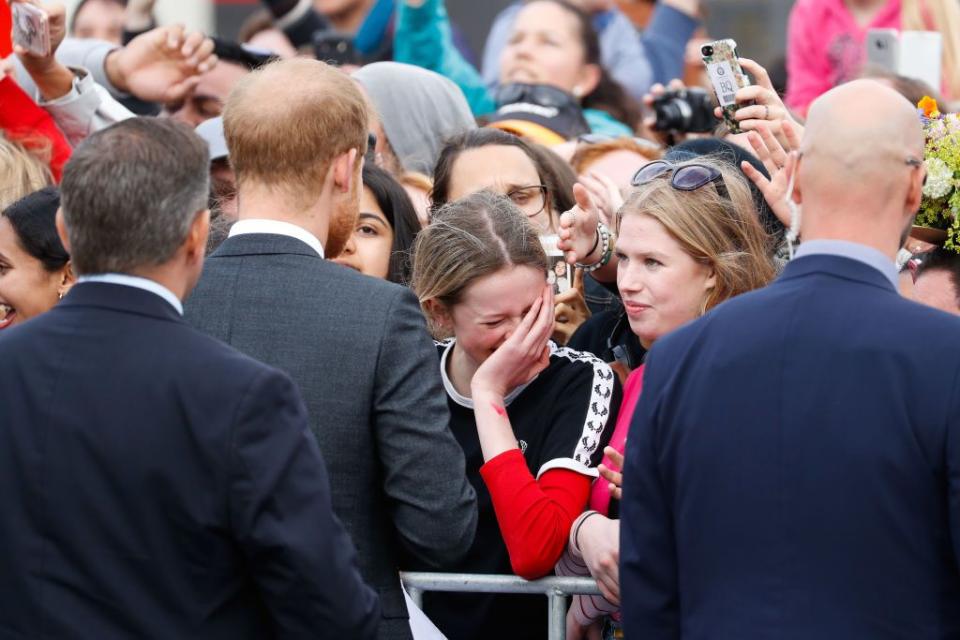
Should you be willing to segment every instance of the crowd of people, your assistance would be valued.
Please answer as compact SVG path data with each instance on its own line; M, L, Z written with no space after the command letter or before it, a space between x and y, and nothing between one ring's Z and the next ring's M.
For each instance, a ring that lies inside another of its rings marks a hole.
M960 237L960 160L945 178L953 122L936 120L960 94L960 6L953 0L796 0L781 70L740 58L752 82L736 91L730 114L717 106L699 48L723 36L706 32L701 0L524 0L498 13L481 56L471 49L441 0L263 0L235 42L155 21L153 0L81 0L70 15L54 0L8 0L44 10L51 47L45 54L16 43L0 78L0 494L0 638L420 638L542 640L548 632L547 600L538 594L426 593L419 613L400 582L402 571L590 577L601 595L576 595L566 613L566 638L960 638ZM867 31L887 27L941 32L944 74L938 87L864 64Z

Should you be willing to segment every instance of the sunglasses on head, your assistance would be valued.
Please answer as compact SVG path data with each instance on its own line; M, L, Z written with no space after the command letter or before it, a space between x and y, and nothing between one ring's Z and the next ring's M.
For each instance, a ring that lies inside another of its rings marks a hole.
M657 160L646 165L636 172L631 181L631 185L636 187L650 182L668 173L673 171L670 183L674 189L682 191L694 191L712 182L721 197L730 198L721 173L717 168L700 164L687 164L680 166L675 165L667 161Z

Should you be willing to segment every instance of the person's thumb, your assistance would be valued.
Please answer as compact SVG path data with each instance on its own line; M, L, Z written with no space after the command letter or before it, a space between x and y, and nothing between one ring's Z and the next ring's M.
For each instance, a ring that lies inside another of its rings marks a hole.
M593 198L589 191L585 186L578 182L574 184L573 191L574 197L577 204L584 212L594 212L596 208Z

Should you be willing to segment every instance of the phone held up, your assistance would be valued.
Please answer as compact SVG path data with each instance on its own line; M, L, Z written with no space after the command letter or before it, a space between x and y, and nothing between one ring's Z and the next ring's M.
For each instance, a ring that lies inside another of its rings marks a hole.
M14 44L24 48L28 52L38 56L49 56L51 46L48 16L46 12L32 5L21 3L12 3L13 40Z
M704 44L701 48L701 56L714 89L725 122L732 133L743 133L735 116L737 109L752 103L737 104L735 97L737 90L750 85L750 80L739 64L737 52L737 43L732 39L724 39Z
M552 285L555 295L560 295L573 288L575 275L574 268L565 262L563 253L557 246L559 238L555 235L547 235L540 238L548 259L548 283Z

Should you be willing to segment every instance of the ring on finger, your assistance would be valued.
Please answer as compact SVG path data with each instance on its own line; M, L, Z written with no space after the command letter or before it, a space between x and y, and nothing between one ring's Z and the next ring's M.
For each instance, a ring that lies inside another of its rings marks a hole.
M770 118L770 110L769 105L764 105L765 111L765 115L764 119L769 120Z

